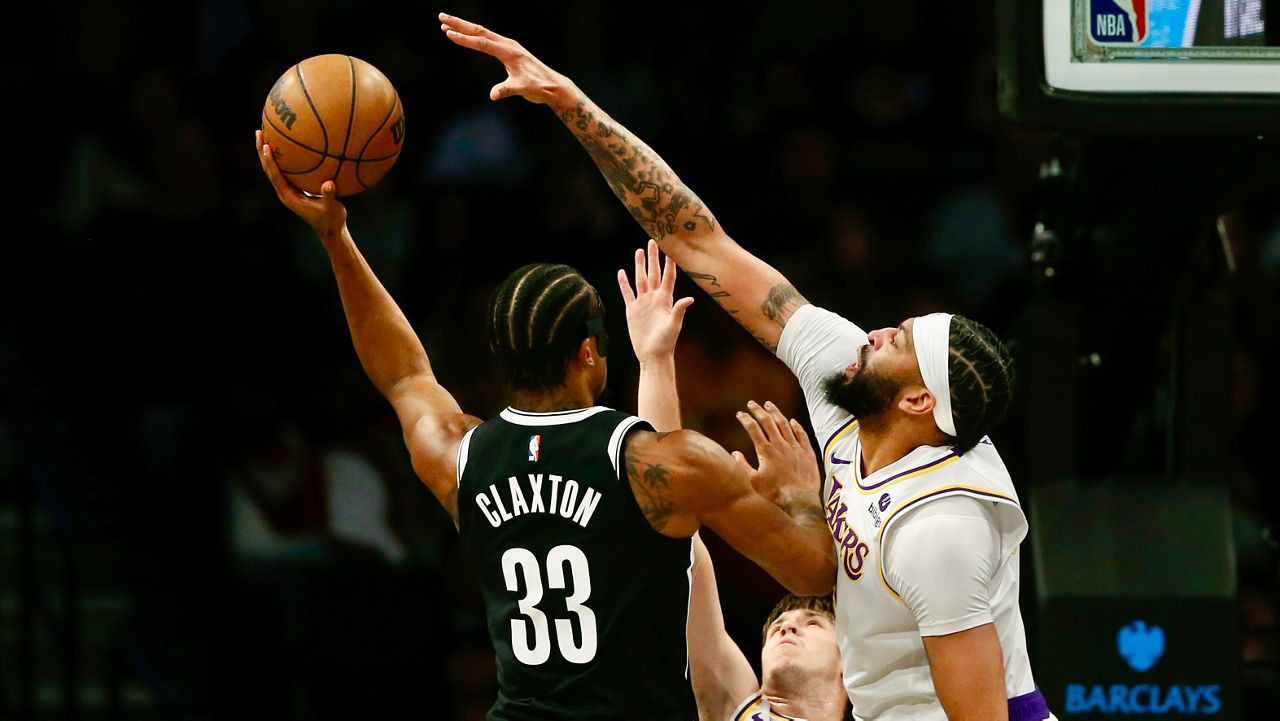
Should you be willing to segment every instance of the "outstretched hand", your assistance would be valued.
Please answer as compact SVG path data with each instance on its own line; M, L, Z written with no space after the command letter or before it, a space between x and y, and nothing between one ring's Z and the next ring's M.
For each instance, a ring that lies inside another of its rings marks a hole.
M791 505L794 499L817 499L820 495L820 476L817 472L817 458L799 421L789 419L770 401L763 407L751 400L748 404L749 413L738 411L737 419L749 435L755 448L759 469L752 469L752 482L756 491L776 504L785 508ZM743 464L750 468L749 464L740 452L733 455Z
M289 183L284 177L277 164L271 149L264 141L261 130L257 130L255 134L258 157L264 172L273 186L280 201L288 208L304 220L324 239L333 237L340 233L346 224L347 213L344 205L337 199L335 183L331 180L325 181L322 186L322 196L318 198L304 194Z
M493 32L480 25L440 12L441 29L449 40L457 45L490 55L502 63L508 75L506 80L494 86L490 92L490 98L495 101L515 94L533 103L548 104L556 97L556 91L572 86L569 80L546 65L516 41Z
M672 356L686 311L694 302L693 298L685 297L673 303L676 270L671 257L666 258L665 268L661 267L657 242L650 239L646 249L637 249L635 253L635 290L633 291L625 270L618 270L617 277L625 305L629 333L637 359L641 363Z

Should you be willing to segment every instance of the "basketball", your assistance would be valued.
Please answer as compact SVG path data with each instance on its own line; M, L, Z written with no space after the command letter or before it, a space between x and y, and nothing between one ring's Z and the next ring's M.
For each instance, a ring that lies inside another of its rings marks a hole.
M398 94L386 76L372 65L360 59L342 54L326 54L305 59L287 70L272 86L263 108L262 127L264 141L270 145L281 173L292 185L308 193L319 196L323 181L334 179L338 196L357 194L377 184L398 159L405 137L405 118Z

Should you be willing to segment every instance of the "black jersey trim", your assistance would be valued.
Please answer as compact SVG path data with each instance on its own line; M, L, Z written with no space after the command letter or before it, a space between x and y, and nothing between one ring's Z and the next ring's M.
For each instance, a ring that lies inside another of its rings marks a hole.
M500 416L503 420L516 425L535 427L546 426L565 425L578 422L602 412L608 411L612 409L602 406L594 406L589 408L543 413L537 413L522 411L509 407L500 412Z

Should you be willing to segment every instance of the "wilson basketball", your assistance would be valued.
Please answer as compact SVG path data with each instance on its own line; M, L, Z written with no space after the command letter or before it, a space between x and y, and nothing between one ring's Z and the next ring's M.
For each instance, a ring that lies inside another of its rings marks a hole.
M318 196L323 182L334 179L338 196L357 194L377 184L398 159L405 136L404 113L397 92L383 73L362 59L340 54L326 54L305 59L287 70L271 88L263 108L262 127L265 142L270 145L281 172L294 187Z

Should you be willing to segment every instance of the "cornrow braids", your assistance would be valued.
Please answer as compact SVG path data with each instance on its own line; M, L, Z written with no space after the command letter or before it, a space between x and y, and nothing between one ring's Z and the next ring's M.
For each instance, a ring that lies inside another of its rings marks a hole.
M1011 355L993 331L980 323L959 315L954 315L950 325L948 371L953 417L956 429L956 445L963 451L969 450L994 428L1003 417L1011 401L1014 378L1014 367Z
M774 607L767 618L762 629L762 644L767 641L770 627L783 614L793 610L804 610L813 611L835 620L834 599L831 594L820 596L800 596L793 594L787 594Z
M507 381L513 389L526 390L546 388L563 385L570 358L578 343L588 336L587 321L603 314L603 306L595 289L578 271L566 265L535 263L517 269L493 291L488 308L488 337L491 350L498 356Z

